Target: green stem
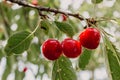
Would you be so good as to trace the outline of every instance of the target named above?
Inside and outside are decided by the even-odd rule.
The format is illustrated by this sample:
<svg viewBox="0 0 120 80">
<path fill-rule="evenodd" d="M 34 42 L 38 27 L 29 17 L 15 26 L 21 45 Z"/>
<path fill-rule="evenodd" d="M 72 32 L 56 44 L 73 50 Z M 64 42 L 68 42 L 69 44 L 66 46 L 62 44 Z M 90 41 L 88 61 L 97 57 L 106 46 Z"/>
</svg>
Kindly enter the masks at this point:
<svg viewBox="0 0 120 80">
<path fill-rule="evenodd" d="M 90 72 L 92 72 L 92 76 L 90 80 L 94 80 L 94 69 Z"/>
<path fill-rule="evenodd" d="M 36 27 L 32 32 L 31 35 L 32 35 L 36 32 L 40 25 L 41 21 L 41 20 L 40 18 Z"/>
</svg>

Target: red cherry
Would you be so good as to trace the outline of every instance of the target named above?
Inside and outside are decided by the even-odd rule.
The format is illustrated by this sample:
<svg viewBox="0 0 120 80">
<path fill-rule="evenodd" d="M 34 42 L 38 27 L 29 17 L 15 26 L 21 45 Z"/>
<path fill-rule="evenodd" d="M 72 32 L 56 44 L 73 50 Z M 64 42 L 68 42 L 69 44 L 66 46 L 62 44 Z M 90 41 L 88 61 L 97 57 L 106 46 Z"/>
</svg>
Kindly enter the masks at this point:
<svg viewBox="0 0 120 80">
<path fill-rule="evenodd" d="M 23 72 L 26 72 L 28 68 L 26 66 L 23 70 Z"/>
<path fill-rule="evenodd" d="M 67 16 L 63 14 L 62 15 L 62 20 L 65 21 L 67 20 Z"/>
<path fill-rule="evenodd" d="M 32 2 L 30 2 L 34 5 L 38 5 L 38 0 L 32 0 Z"/>
<path fill-rule="evenodd" d="M 45 41 L 42 46 L 42 52 L 45 57 L 49 60 L 54 60 L 58 59 L 61 55 L 62 53 L 62 49 L 61 44 L 57 41 L 59 40 L 49 39 Z"/>
<path fill-rule="evenodd" d="M 79 39 L 81 43 L 82 46 L 89 49 L 96 49 L 98 47 L 100 40 L 100 32 L 95 28 L 89 28 L 91 27 L 87 28 L 79 35 Z"/>
<path fill-rule="evenodd" d="M 64 40 L 61 45 L 62 45 L 63 54 L 67 57 L 70 58 L 74 58 L 78 57 L 81 53 L 82 49 L 80 42 L 76 40 L 69 38 L 68 38 Z"/>
</svg>

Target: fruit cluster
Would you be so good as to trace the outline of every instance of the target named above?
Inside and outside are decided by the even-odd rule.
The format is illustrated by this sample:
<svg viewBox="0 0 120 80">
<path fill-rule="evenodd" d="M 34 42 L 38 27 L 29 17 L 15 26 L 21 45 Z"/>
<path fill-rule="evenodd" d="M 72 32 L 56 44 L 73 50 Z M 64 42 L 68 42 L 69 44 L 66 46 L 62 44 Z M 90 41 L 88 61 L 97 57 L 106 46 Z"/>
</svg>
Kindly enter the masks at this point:
<svg viewBox="0 0 120 80">
<path fill-rule="evenodd" d="M 62 54 L 67 57 L 70 58 L 75 58 L 79 56 L 82 52 L 82 46 L 88 49 L 96 49 L 98 46 L 100 42 L 100 34 L 99 30 L 98 30 L 95 28 L 89 28 L 91 27 L 87 28 L 82 32 L 81 32 L 79 36 L 79 40 L 75 40 L 71 38 L 68 38 L 62 41 L 62 43 L 61 43 L 57 40 L 53 39 L 49 39 L 44 42 L 42 46 L 42 52 L 45 57 L 49 60 L 55 60 L 59 58 Z"/>
</svg>

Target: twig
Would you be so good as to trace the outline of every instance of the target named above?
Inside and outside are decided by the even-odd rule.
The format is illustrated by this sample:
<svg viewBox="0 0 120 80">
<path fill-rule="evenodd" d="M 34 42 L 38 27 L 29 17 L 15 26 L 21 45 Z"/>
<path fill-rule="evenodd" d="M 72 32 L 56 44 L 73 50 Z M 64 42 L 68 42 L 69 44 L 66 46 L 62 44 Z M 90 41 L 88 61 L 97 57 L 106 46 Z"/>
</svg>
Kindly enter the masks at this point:
<svg viewBox="0 0 120 80">
<path fill-rule="evenodd" d="M 78 14 L 74 14 L 62 11 L 55 9 L 50 8 L 41 6 L 35 6 L 26 2 L 25 0 L 6 0 L 12 2 L 12 3 L 16 3 L 17 4 L 25 7 L 29 7 L 32 8 L 37 9 L 37 10 L 42 12 L 43 11 L 50 12 L 54 12 L 52 13 L 58 14 L 58 13 L 70 16 L 72 16 L 79 19 L 80 20 L 85 20 L 83 17 Z"/>
</svg>

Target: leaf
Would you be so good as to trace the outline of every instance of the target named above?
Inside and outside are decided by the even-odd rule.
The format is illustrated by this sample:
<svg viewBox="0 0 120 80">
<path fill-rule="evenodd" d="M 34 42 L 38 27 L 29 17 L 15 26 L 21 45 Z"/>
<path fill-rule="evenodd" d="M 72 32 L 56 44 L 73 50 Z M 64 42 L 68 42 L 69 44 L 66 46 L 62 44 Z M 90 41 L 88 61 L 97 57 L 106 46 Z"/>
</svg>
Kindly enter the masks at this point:
<svg viewBox="0 0 120 80">
<path fill-rule="evenodd" d="M 80 55 L 79 60 L 79 67 L 83 70 L 84 70 L 89 62 L 89 59 L 90 61 L 92 51 L 87 49 L 85 49 L 83 53 Z"/>
<path fill-rule="evenodd" d="M 23 80 L 23 79 L 25 76 L 25 72 L 20 72 L 17 68 L 15 71 L 15 80 Z"/>
<path fill-rule="evenodd" d="M 6 63 L 7 61 L 6 66 L 11 70 L 16 61 L 16 59 L 14 55 L 10 56 L 5 58 L 7 59 L 6 61 Z"/>
<path fill-rule="evenodd" d="M 31 41 L 33 38 L 33 34 L 29 33 L 31 32 L 26 31 L 23 31 L 19 32 L 15 34 L 12 35 L 8 40 L 8 42 L 5 48 L 5 52 L 7 53 L 7 57 L 8 56 L 14 53 L 15 54 L 19 54 L 23 52 L 29 48 Z"/>
<path fill-rule="evenodd" d="M 2 76 L 1 80 L 7 80 L 7 78 L 11 71 L 9 67 L 6 67 L 6 68 Z"/>
<path fill-rule="evenodd" d="M 41 23 L 41 28 L 44 32 L 45 34 L 51 38 L 57 37 L 55 36 L 58 35 L 56 36 L 60 35 L 56 33 L 60 32 L 57 30 L 56 24 L 52 22 L 47 20 L 43 20 Z"/>
<path fill-rule="evenodd" d="M 97 4 L 102 2 L 104 0 L 92 0 L 92 3 Z"/>
<path fill-rule="evenodd" d="M 120 76 L 120 56 L 117 54 L 120 54 L 120 53 L 117 52 L 115 56 L 114 53 L 111 49 L 110 50 L 107 46 L 106 48 L 106 56 L 107 54 L 106 59 L 109 59 L 107 60 L 108 62 L 108 67 L 109 71 L 108 69 L 109 73 L 109 78 L 111 78 L 111 80 L 119 80 L 120 78 L 119 74 Z M 116 56 L 117 56 L 117 57 L 116 58 Z"/>
<path fill-rule="evenodd" d="M 28 61 L 33 63 L 36 64 L 34 63 L 38 64 L 39 62 L 40 57 L 39 59 L 40 47 L 40 45 L 38 44 L 31 44 L 31 45 L 28 51 L 26 52 L 28 52 L 27 59 Z"/>
<path fill-rule="evenodd" d="M 113 46 L 110 44 L 112 44 L 110 40 L 109 41 L 108 37 L 105 37 L 104 39 L 107 46 L 109 46 L 110 49 L 115 52 Z"/>
<path fill-rule="evenodd" d="M 54 29 L 54 37 L 58 38 L 59 39 L 62 35 L 62 33 L 58 28 L 55 23 L 56 22 L 52 22 L 52 26 L 51 24 L 52 28 L 53 31 Z"/>
<path fill-rule="evenodd" d="M 0 60 L 5 56 L 3 51 L 4 50 L 0 49 Z"/>
<path fill-rule="evenodd" d="M 47 35 L 49 32 L 50 24 L 48 20 L 44 20 L 42 21 L 41 22 L 41 29 L 43 29 Z"/>
<path fill-rule="evenodd" d="M 55 61 L 52 73 L 52 80 L 77 80 L 77 79 L 76 75 L 72 66 L 72 64 L 69 59 L 62 56 L 62 57 L 59 58 L 59 59 Z"/>
<path fill-rule="evenodd" d="M 109 39 L 106 35 L 104 38 L 103 37 L 105 44 L 106 42 L 105 47 L 106 51 L 105 49 L 106 52 L 105 55 L 107 68 L 109 72 L 108 72 L 110 80 L 119 80 L 120 78 L 119 73 L 120 75 L 120 58 L 119 54 L 120 54 L 115 46 Z"/>
<path fill-rule="evenodd" d="M 14 64 L 16 60 L 15 61 L 15 56 L 8 56 L 10 57 L 6 57 L 6 66 L 4 72 L 2 76 L 2 79 L 0 80 L 7 80 L 7 78 L 11 72 Z"/>
<path fill-rule="evenodd" d="M 60 30 L 65 33 L 69 36 L 72 37 L 74 34 L 74 30 L 70 24 L 65 22 L 59 22 L 55 21 L 55 23 Z"/>
<path fill-rule="evenodd" d="M 75 33 L 78 33 L 79 31 L 78 27 L 79 23 L 78 25 L 77 22 L 73 20 L 69 19 L 67 21 L 71 24 L 73 29 L 74 29 Z"/>
</svg>

